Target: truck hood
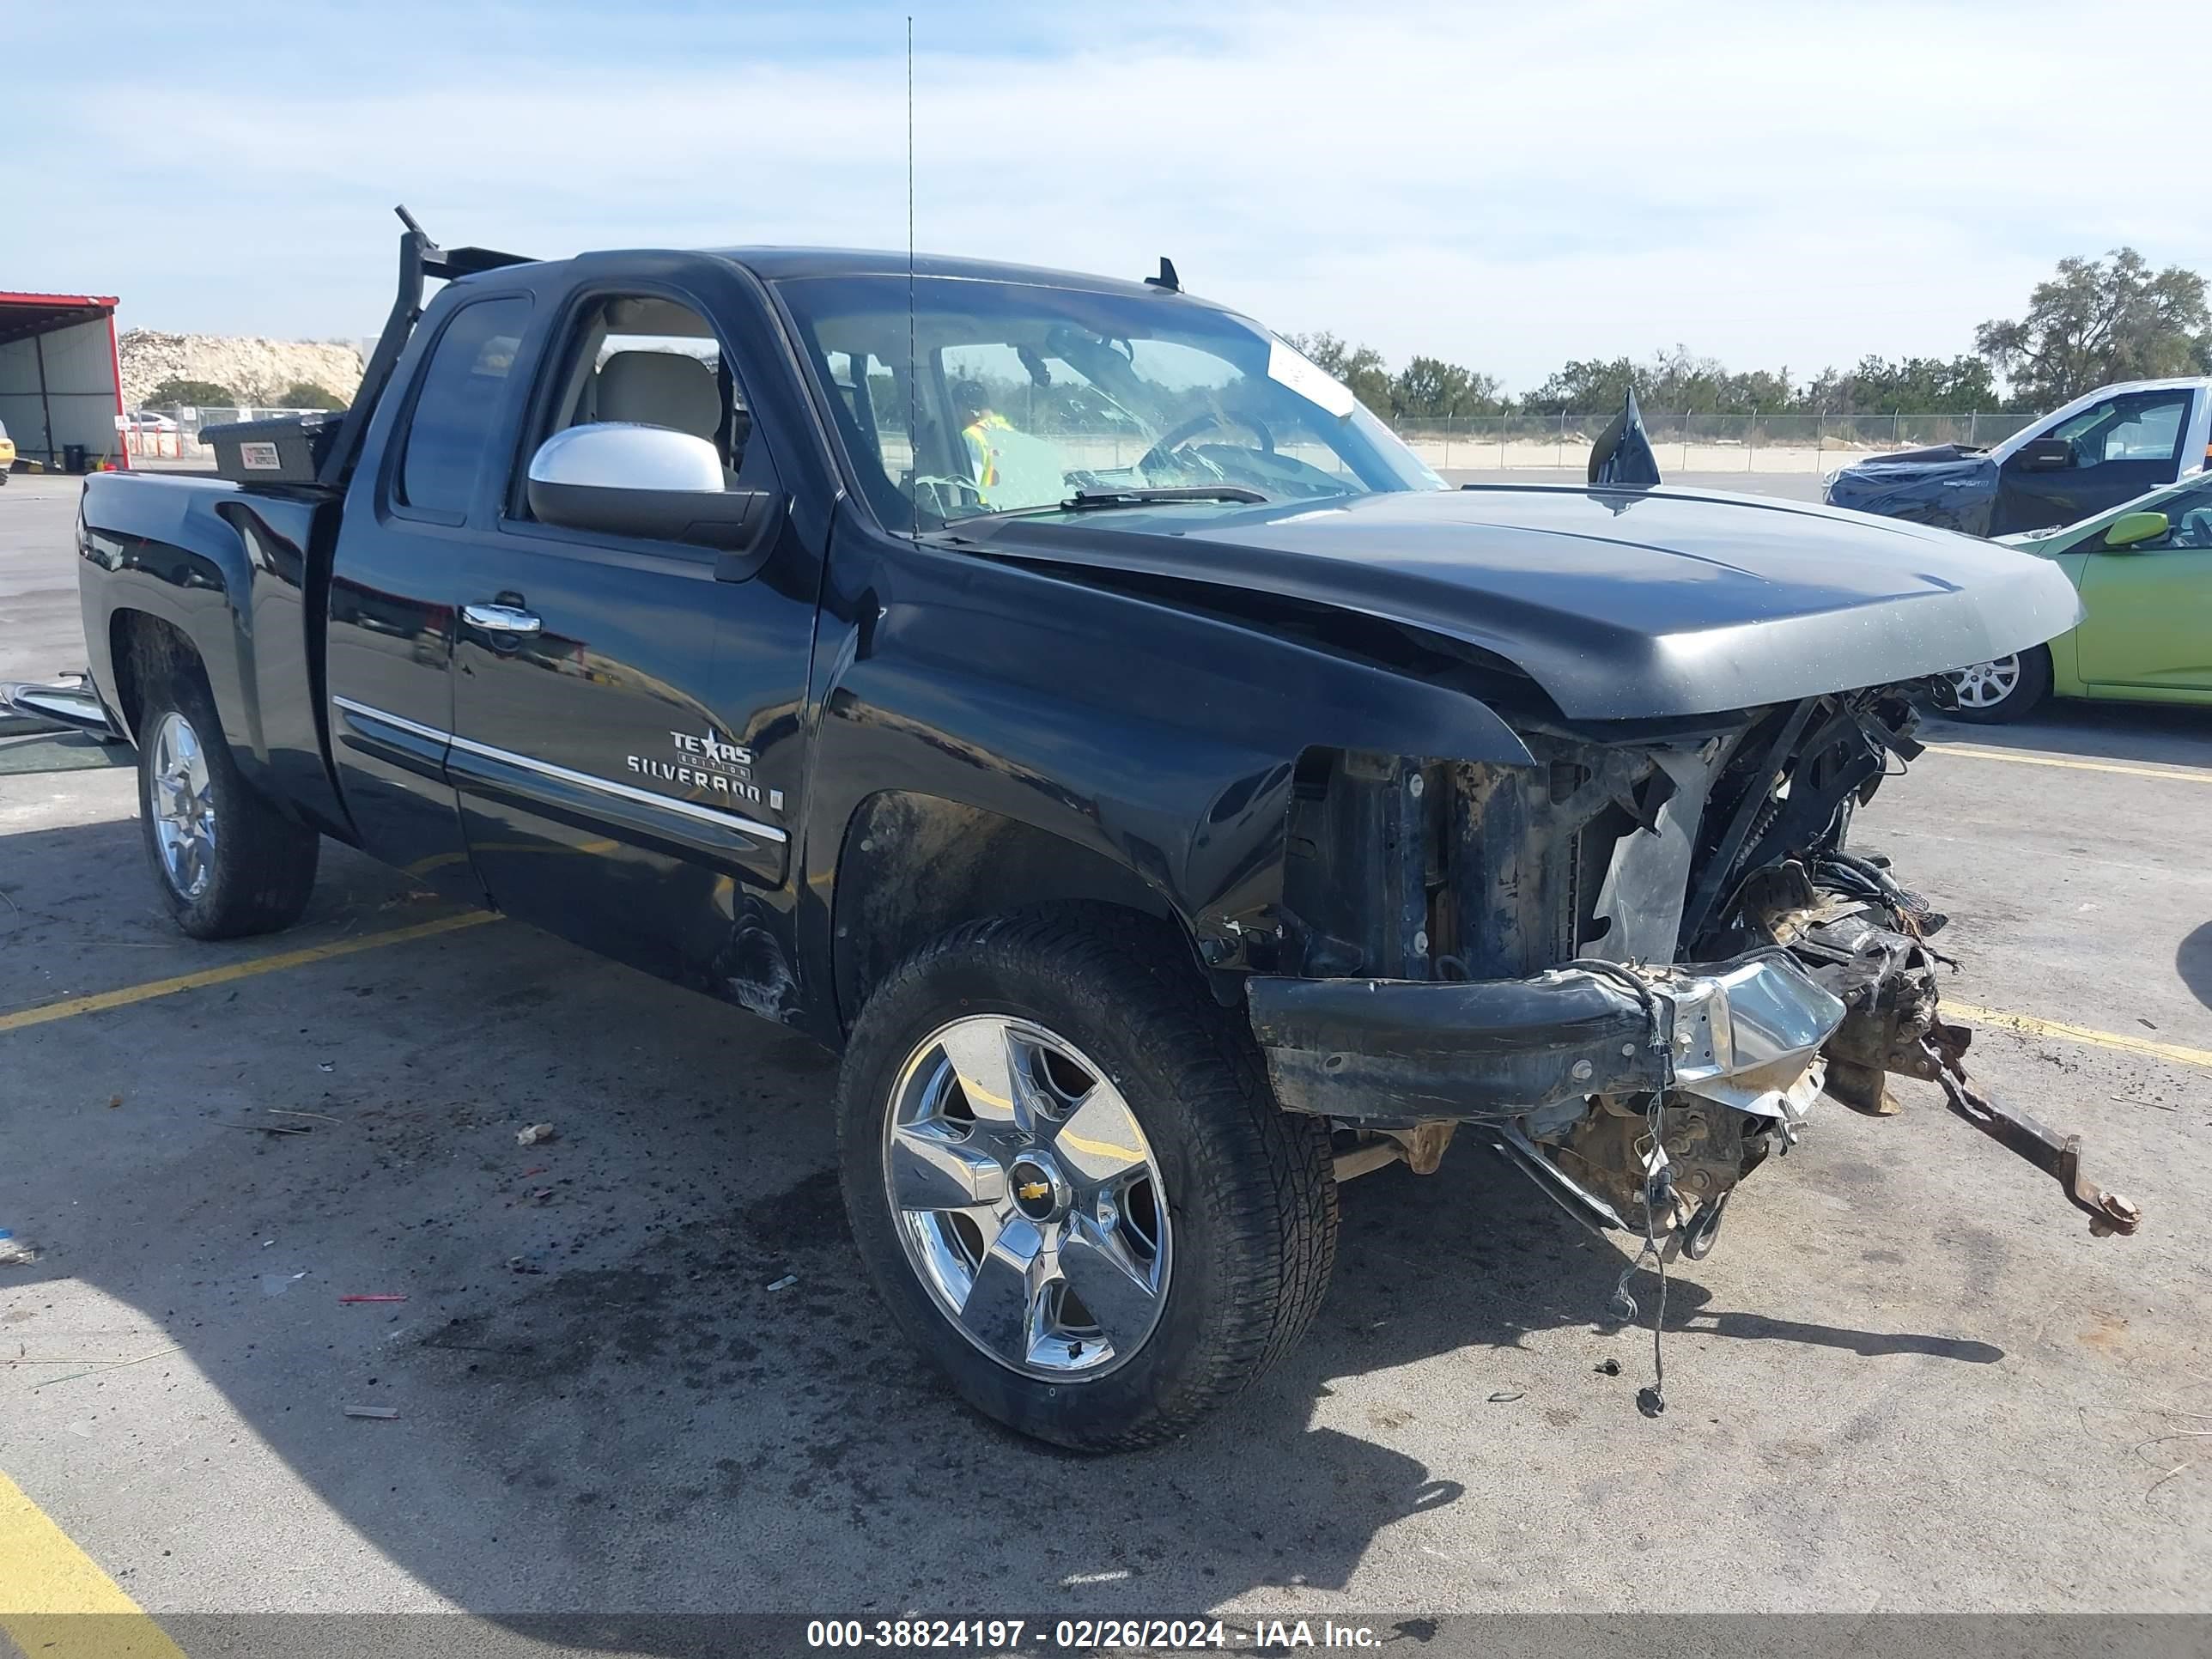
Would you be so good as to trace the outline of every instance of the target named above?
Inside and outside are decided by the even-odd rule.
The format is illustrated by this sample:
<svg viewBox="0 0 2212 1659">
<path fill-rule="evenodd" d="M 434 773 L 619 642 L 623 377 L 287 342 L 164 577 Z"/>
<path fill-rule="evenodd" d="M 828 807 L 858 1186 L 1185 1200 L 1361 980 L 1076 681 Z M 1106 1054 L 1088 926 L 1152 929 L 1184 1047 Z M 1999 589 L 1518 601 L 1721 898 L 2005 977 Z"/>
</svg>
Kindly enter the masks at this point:
<svg viewBox="0 0 2212 1659">
<path fill-rule="evenodd" d="M 1909 518 L 1922 523 L 1972 534 L 1986 530 L 1998 488 L 1999 463 L 1987 453 L 1946 447 L 1871 458 L 1840 470 L 1831 478 L 1825 496 L 1829 506 L 1884 516 Z"/>
<path fill-rule="evenodd" d="M 1115 574 L 1200 588 L 1209 607 L 1235 611 L 1239 594 L 1272 595 L 1377 617 L 1468 644 L 1518 666 L 1571 719 L 1648 719 L 1709 714 L 1926 676 L 2016 652 L 2063 633 L 2080 619 L 2079 599 L 2063 570 L 2041 559 L 1928 526 L 1767 499 L 1682 491 L 1500 485 L 1456 491 L 1390 493 L 1253 507 L 1182 506 L 968 522 L 953 537 L 990 556 L 1081 570 L 1092 580 Z"/>
</svg>

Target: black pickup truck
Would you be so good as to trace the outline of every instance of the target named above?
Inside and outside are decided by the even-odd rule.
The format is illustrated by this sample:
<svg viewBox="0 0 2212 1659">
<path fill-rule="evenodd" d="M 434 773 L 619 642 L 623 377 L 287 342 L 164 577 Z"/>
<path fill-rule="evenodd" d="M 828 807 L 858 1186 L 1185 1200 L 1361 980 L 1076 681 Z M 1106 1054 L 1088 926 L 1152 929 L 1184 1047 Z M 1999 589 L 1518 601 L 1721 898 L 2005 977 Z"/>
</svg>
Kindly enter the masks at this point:
<svg viewBox="0 0 2212 1659">
<path fill-rule="evenodd" d="M 1968 1035 L 1938 1012 L 1929 905 L 1846 839 L 1947 669 L 2024 649 L 2075 623 L 2074 591 L 2050 563 L 1946 532 L 1820 508 L 1616 484 L 1449 489 L 1327 375 L 1257 325 L 1160 276 L 1133 283 L 969 260 L 795 249 L 607 252 L 546 263 L 436 245 L 410 228 L 392 319 L 344 416 L 213 434 L 222 477 L 95 477 L 77 528 L 91 685 L 76 713 L 136 744 L 153 874 L 184 930 L 208 939 L 282 928 L 301 915 L 324 838 L 837 1047 L 844 1187 L 857 1245 L 896 1320 L 975 1406 L 1026 1432 L 1086 1449 L 1137 1446 L 1178 1431 L 1242 1388 L 1311 1321 L 1330 1276 L 1340 1181 L 1398 1159 L 1427 1173 L 1457 1127 L 1507 1157 L 1579 1219 L 1650 1249 L 1705 1254 L 1740 1177 L 1796 1142 L 1816 1093 L 1882 1112 L 1893 1073 L 1940 1082 L 1954 1109 L 2056 1176 L 2099 1231 L 2132 1231 L 2135 1209 L 2081 1176 L 2078 1146 L 1991 1102 L 1961 1067 Z"/>
</svg>

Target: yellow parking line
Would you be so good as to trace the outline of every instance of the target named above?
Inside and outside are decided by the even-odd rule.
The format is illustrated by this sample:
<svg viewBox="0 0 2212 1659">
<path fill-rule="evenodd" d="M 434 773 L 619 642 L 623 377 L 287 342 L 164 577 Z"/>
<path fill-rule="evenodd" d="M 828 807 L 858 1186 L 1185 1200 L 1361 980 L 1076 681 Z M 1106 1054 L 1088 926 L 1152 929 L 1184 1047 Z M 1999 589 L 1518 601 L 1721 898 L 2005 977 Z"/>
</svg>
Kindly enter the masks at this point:
<svg viewBox="0 0 2212 1659">
<path fill-rule="evenodd" d="M 1943 1012 L 1973 1023 L 2001 1026 L 2027 1035 L 2066 1039 L 2201 1067 L 2212 1068 L 2212 1051 L 2159 1042 L 2014 1013 L 1984 1009 L 1944 999 L 1942 1006 Z"/>
<path fill-rule="evenodd" d="M 258 957 L 195 973 L 149 981 L 0 1015 L 0 1033 L 297 967 L 459 930 L 498 920 L 493 912 L 467 912 L 417 924 Z"/>
<path fill-rule="evenodd" d="M 2156 766 L 2075 760 L 2028 753 L 2006 749 L 1944 741 L 1929 744 L 1934 752 L 2047 767 L 2114 774 L 2171 781 L 2212 783 L 2212 769 L 2179 766 Z"/>
<path fill-rule="evenodd" d="M 192 974 L 174 976 L 0 1015 L 0 1034 L 40 1024 L 449 933 L 500 920 L 495 912 L 467 912 L 395 929 L 274 954 Z M 2028 1035 L 2057 1037 L 2212 1069 L 2212 1050 L 2162 1042 L 2019 1014 L 1977 1007 L 1946 999 L 1945 1010 L 1969 1021 L 2004 1027 Z"/>
<path fill-rule="evenodd" d="M 0 1474 L 0 1627 L 22 1654 L 49 1659 L 185 1659 L 181 1649 L 4 1474 Z"/>
</svg>

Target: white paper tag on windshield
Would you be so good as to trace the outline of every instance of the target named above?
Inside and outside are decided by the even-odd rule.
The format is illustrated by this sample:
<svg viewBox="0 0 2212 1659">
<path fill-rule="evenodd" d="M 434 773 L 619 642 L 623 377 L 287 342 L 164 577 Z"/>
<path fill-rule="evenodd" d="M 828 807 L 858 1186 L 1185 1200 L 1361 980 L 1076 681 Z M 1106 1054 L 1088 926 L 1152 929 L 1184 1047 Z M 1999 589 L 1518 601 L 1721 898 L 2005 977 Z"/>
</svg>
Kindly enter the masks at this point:
<svg viewBox="0 0 2212 1659">
<path fill-rule="evenodd" d="M 1349 416 L 1356 404 L 1355 396 L 1345 386 L 1279 337 L 1271 337 L 1267 376 L 1339 419 Z"/>
</svg>

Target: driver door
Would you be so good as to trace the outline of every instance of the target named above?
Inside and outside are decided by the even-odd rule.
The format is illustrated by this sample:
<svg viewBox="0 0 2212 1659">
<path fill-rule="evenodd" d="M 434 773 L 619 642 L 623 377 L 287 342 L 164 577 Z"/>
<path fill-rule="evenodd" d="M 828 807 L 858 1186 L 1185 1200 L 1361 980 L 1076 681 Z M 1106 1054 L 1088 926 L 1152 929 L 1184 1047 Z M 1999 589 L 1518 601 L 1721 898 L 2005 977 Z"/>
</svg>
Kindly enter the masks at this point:
<svg viewBox="0 0 2212 1659">
<path fill-rule="evenodd" d="M 504 912 L 648 971 L 722 993 L 753 974 L 738 959 L 758 951 L 759 906 L 785 882 L 803 756 L 794 711 L 804 697 L 813 620 L 811 565 L 779 541 L 759 562 L 735 568 L 710 548 L 539 522 L 517 473 L 485 508 L 483 526 L 453 550 L 447 579 L 457 599 L 450 777 L 457 788 L 469 855 L 493 902 Z M 571 427 L 611 422 L 666 428 L 713 444 L 732 489 L 781 491 L 718 326 L 681 295 L 624 288 L 573 295 L 541 364 L 540 382 L 514 459 L 519 470 L 545 438 Z"/>
<path fill-rule="evenodd" d="M 2066 419 L 2037 438 L 2066 444 L 2069 454 L 2063 464 L 2051 467 L 2039 459 L 2041 441 L 2032 441 L 2015 452 L 2002 466 L 1990 535 L 2001 535 L 2077 522 L 2175 479 L 2194 393 L 2186 387 L 2116 395 Z"/>
</svg>

